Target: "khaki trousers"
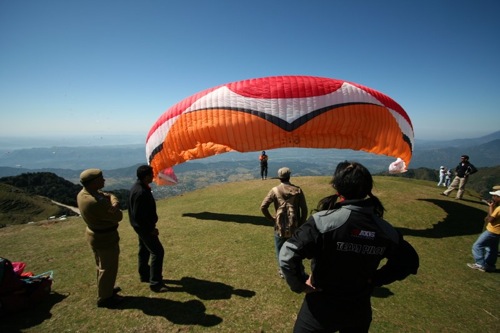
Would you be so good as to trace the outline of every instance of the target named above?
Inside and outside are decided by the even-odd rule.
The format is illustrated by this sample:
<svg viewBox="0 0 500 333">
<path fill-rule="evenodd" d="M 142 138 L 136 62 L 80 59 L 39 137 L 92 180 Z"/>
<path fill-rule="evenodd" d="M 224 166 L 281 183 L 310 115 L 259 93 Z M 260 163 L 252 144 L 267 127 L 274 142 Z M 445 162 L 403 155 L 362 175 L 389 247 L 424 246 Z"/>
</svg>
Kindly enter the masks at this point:
<svg viewBox="0 0 500 333">
<path fill-rule="evenodd" d="M 116 231 L 100 234 L 95 233 L 87 229 L 86 236 L 87 236 L 87 240 L 94 254 L 97 272 L 98 302 L 113 296 L 113 289 L 115 285 L 118 270 L 119 256 L 120 251 L 119 244 L 119 239 L 118 232 Z"/>
<path fill-rule="evenodd" d="M 466 182 L 467 184 L 468 177 L 459 178 L 461 177 L 456 176 L 453 180 L 448 189 L 443 192 L 444 194 L 448 196 L 452 191 L 458 189 L 456 196 L 457 199 L 462 199 L 464 193 Z"/>
</svg>

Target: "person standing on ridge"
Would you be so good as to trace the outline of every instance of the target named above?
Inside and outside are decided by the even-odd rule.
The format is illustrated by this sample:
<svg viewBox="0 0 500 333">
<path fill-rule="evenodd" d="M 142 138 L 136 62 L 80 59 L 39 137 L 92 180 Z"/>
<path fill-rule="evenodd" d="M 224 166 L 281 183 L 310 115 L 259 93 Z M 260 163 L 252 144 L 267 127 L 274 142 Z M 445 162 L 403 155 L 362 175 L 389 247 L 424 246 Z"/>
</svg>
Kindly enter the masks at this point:
<svg viewBox="0 0 500 333">
<path fill-rule="evenodd" d="M 465 190 L 465 186 L 467 182 L 470 175 L 476 173 L 477 169 L 469 161 L 469 155 L 462 155 L 460 162 L 455 169 L 456 175 L 449 187 L 445 191 L 440 194 L 446 196 L 447 196 L 454 190 L 458 190 L 455 199 L 460 200 L 462 199 Z"/>
<path fill-rule="evenodd" d="M 155 200 L 149 185 L 153 180 L 153 168 L 148 165 L 140 165 L 136 171 L 137 179 L 130 191 L 128 206 L 129 217 L 131 225 L 138 236 L 139 243 L 138 248 L 138 270 L 141 282 L 149 282 L 151 291 L 156 292 L 165 292 L 169 290 L 164 283 L 162 273 L 163 269 L 164 249 L 159 239 L 159 232 L 156 226 L 158 219 Z"/>
<path fill-rule="evenodd" d="M 443 166 L 441 166 L 439 170 L 439 181 L 437 185 L 438 186 L 445 186 L 446 168 Z"/>
<path fill-rule="evenodd" d="M 282 246 L 295 230 L 306 221 L 307 215 L 307 205 L 304 193 L 300 187 L 290 183 L 291 172 L 289 168 L 283 167 L 278 170 L 278 177 L 281 183 L 279 185 L 272 188 L 262 202 L 260 207 L 263 214 L 268 220 L 273 222 L 274 226 L 275 234 L 274 238 L 275 242 L 276 257 L 279 263 L 278 257 Z M 276 216 L 272 216 L 269 211 L 269 206 L 273 203 L 277 216 L 280 208 L 285 202 L 289 202 L 293 208 L 290 215 L 293 220 L 291 223 L 291 228 L 285 233 L 280 227 Z M 279 270 L 279 275 L 283 277 L 281 270 Z"/>
<path fill-rule="evenodd" d="M 451 181 L 452 173 L 450 169 L 447 169 L 445 177 L 445 185 L 443 186 L 448 187 L 449 187 L 451 183 Z"/>
<path fill-rule="evenodd" d="M 259 157 L 260 164 L 261 178 L 263 180 L 267 179 L 268 167 L 268 156 L 265 151 L 262 151 L 262 153 Z"/>
<path fill-rule="evenodd" d="M 119 256 L 120 251 L 119 242 L 118 226 L 123 217 L 117 197 L 112 194 L 101 191 L 104 186 L 105 181 L 101 169 L 87 169 L 81 173 L 80 178 L 83 188 L 77 195 L 77 204 L 83 219 L 87 225 L 86 232 L 86 238 L 94 254 L 97 272 L 98 297 L 97 302 L 97 307 L 115 308 L 123 301 L 123 297 L 117 294 L 121 289 L 115 285 L 118 270 Z"/>
</svg>

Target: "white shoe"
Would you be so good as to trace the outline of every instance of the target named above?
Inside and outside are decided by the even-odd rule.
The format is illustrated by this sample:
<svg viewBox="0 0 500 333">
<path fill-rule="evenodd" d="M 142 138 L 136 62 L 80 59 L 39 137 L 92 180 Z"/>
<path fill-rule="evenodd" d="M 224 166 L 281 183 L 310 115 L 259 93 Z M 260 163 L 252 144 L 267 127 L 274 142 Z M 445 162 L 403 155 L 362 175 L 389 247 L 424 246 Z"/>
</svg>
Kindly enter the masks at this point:
<svg viewBox="0 0 500 333">
<path fill-rule="evenodd" d="M 472 269 L 478 270 L 482 272 L 485 272 L 486 271 L 484 267 L 476 263 L 467 263 L 467 266 Z"/>
</svg>

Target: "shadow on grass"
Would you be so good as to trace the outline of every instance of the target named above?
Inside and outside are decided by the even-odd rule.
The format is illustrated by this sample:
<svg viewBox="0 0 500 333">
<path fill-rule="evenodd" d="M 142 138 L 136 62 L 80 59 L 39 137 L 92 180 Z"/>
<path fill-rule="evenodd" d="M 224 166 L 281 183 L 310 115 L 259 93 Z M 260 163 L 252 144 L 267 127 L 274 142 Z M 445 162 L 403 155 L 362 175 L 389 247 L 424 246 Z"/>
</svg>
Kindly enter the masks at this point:
<svg viewBox="0 0 500 333">
<path fill-rule="evenodd" d="M 478 234 L 482 232 L 484 225 L 484 219 L 486 215 L 485 211 L 462 204 L 461 201 L 442 200 L 432 199 L 420 199 L 420 200 L 432 203 L 444 210 L 447 214 L 445 219 L 436 223 L 429 229 L 417 230 L 401 227 L 396 228 L 404 235 L 407 235 L 419 237 L 436 238 L 440 238 Z M 476 203 L 478 201 L 470 201 Z"/>
<path fill-rule="evenodd" d="M 8 313 L 0 316 L 0 331 L 4 333 L 14 333 L 21 332 L 26 329 L 36 326 L 48 319 L 52 318 L 51 310 L 54 305 L 64 300 L 68 296 L 55 292 L 51 292 L 48 297 L 48 298 L 35 305 L 34 307 L 14 313 Z"/>
<path fill-rule="evenodd" d="M 126 309 L 136 309 L 140 310 L 145 314 L 151 316 L 160 316 L 175 324 L 184 325 L 198 325 L 206 327 L 211 327 L 220 324 L 223 319 L 215 315 L 207 314 L 205 305 L 200 300 L 191 300 L 184 302 L 175 301 L 164 298 L 155 298 L 140 296 L 125 296 L 123 302 L 117 310 Z"/>
<path fill-rule="evenodd" d="M 207 212 L 202 212 L 200 213 L 184 213 L 182 216 L 205 220 L 213 220 L 225 222 L 232 222 L 250 224 L 264 226 L 273 226 L 265 217 L 261 216 L 242 215 L 236 214 L 230 214 Z"/>
<path fill-rule="evenodd" d="M 191 277 L 184 277 L 179 280 L 164 280 L 169 286 L 169 292 L 185 292 L 204 300 L 230 299 L 232 295 L 248 298 L 255 296 L 255 291 L 240 289 L 235 289 L 231 286 L 223 283 L 202 280 Z M 180 287 L 171 287 L 172 284 Z"/>
<path fill-rule="evenodd" d="M 184 302 L 175 301 L 163 298 L 138 297 L 134 296 L 125 296 L 125 301 L 120 305 L 119 309 L 138 309 L 147 315 L 156 316 L 161 316 L 172 323 L 182 325 L 198 325 L 206 327 L 214 326 L 221 323 L 224 319 L 212 314 L 206 314 L 206 307 L 200 300 L 191 300 Z M 229 299 L 234 295 L 247 298 L 253 297 L 256 293 L 250 290 L 236 289 L 229 285 L 218 282 L 213 282 L 190 277 L 184 277 L 179 280 L 163 280 L 168 285 L 169 290 L 165 295 L 174 292 L 184 292 L 203 300 Z"/>
<path fill-rule="evenodd" d="M 394 295 L 394 294 L 391 290 L 386 287 L 375 287 L 372 293 L 372 297 L 381 298 L 387 298 Z"/>
</svg>

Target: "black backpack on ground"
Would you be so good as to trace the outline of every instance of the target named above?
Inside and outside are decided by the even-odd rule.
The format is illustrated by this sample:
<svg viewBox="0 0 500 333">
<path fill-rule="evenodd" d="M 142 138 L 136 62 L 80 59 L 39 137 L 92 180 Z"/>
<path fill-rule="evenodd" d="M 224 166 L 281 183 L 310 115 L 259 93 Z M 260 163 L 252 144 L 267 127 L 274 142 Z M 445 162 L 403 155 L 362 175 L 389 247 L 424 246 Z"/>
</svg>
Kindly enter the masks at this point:
<svg viewBox="0 0 500 333">
<path fill-rule="evenodd" d="M 34 307 L 37 304 L 48 297 L 51 291 L 51 287 L 53 282 L 53 272 L 49 271 L 35 276 L 23 276 L 15 272 L 12 264 L 8 259 L 0 257 L 0 316 L 7 314 Z"/>
</svg>

